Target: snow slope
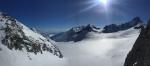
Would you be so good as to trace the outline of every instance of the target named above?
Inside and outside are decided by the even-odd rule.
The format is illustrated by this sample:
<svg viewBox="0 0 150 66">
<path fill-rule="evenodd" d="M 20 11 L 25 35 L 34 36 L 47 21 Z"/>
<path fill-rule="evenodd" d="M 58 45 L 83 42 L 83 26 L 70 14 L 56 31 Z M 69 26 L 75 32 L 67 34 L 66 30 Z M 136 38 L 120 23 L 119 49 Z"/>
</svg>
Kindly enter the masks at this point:
<svg viewBox="0 0 150 66">
<path fill-rule="evenodd" d="M 140 30 L 134 29 L 132 28 L 124 31 L 122 31 L 115 33 L 100 33 L 102 34 L 96 33 L 92 33 L 92 32 L 88 34 L 89 38 L 83 40 L 78 42 L 57 42 L 57 45 L 60 49 L 64 55 L 64 59 L 65 58 L 67 59 L 67 63 L 66 66 L 123 66 L 126 56 L 129 51 L 132 47 L 139 34 Z"/>
<path fill-rule="evenodd" d="M 53 56 L 55 55 L 48 53 L 50 52 L 45 52 L 42 54 L 34 55 L 36 54 L 25 52 L 27 51 L 9 50 L 5 45 L 4 47 L 1 43 L 0 45 L 0 49 L 1 47 L 2 51 L 0 51 L 0 66 L 61 66 L 65 64 L 65 63 L 64 59 L 61 59 L 56 56 Z"/>
<path fill-rule="evenodd" d="M 0 66 L 62 66 L 64 62 L 62 61 L 64 60 L 62 55 L 58 48 L 50 42 L 52 40 L 47 40 L 46 38 L 39 34 L 31 30 L 20 22 L 14 18 L 4 13 L 0 12 Z"/>
</svg>

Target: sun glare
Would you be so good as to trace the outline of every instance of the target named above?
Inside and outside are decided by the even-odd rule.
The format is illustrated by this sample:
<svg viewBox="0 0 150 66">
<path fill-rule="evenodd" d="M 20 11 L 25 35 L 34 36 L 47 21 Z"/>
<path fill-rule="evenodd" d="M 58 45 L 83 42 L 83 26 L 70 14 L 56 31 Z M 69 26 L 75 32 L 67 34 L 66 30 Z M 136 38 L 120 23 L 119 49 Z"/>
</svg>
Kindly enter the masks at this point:
<svg viewBox="0 0 150 66">
<path fill-rule="evenodd" d="M 108 5 L 108 0 L 97 0 L 104 5 Z"/>
<path fill-rule="evenodd" d="M 97 0 L 97 4 L 98 3 L 103 6 L 106 7 L 109 5 L 109 0 Z"/>
<path fill-rule="evenodd" d="M 99 9 L 103 12 L 104 9 L 106 13 L 107 11 L 108 13 L 111 3 L 112 5 L 112 0 L 88 0 L 87 4 L 91 4 L 89 6 L 81 11 L 82 12 L 86 11 L 95 7 L 99 7 Z"/>
</svg>

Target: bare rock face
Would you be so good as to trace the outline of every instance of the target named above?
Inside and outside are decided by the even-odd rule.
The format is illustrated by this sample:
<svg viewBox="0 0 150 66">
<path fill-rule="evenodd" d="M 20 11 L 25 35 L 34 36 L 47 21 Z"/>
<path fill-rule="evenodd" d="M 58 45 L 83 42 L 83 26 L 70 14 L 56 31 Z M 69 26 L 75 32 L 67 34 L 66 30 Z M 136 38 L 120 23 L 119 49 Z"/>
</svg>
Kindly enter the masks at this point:
<svg viewBox="0 0 150 66">
<path fill-rule="evenodd" d="M 132 49 L 127 56 L 127 58 L 126 58 L 124 66 L 150 66 L 150 20 L 149 20 L 146 28 L 142 27 L 141 33 L 140 34 L 134 45 Z"/>
</svg>

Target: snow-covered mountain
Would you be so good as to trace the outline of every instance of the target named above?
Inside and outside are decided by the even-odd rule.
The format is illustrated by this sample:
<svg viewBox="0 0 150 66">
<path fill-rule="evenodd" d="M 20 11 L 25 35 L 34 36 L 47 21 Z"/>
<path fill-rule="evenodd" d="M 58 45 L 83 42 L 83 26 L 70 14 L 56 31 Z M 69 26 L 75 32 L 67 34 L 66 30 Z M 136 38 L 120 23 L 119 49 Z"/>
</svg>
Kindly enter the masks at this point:
<svg viewBox="0 0 150 66">
<path fill-rule="evenodd" d="M 74 27 L 69 30 L 68 31 L 57 34 L 51 37 L 52 40 L 53 38 L 53 40 L 58 42 L 61 41 L 67 42 L 68 41 L 76 41 L 74 42 L 79 41 L 85 38 L 86 38 L 87 33 L 92 32 L 100 32 L 100 28 L 98 28 L 93 25 L 89 24 L 90 25 L 84 26 Z"/>
<path fill-rule="evenodd" d="M 33 32 L 38 33 L 42 32 L 37 29 L 38 28 L 33 27 L 31 28 L 30 28 Z"/>
<path fill-rule="evenodd" d="M 137 27 L 139 27 L 143 24 L 142 20 L 138 17 L 136 17 L 131 20 L 131 21 L 118 25 L 115 24 L 107 25 L 102 29 L 101 29 L 89 24 L 90 25 L 84 26 L 75 27 L 65 32 L 60 33 L 55 35 L 51 37 L 51 39 L 57 42 L 61 42 L 76 41 L 74 42 L 80 41 L 86 38 L 88 38 L 87 34 L 91 32 L 98 33 L 110 33 L 126 30 L 134 27 L 138 29 L 140 29 Z"/>
<path fill-rule="evenodd" d="M 55 35 L 53 37 L 55 36 L 59 38 L 64 38 L 59 40 L 67 41 L 65 42 L 55 42 L 50 39 L 47 39 L 40 34 L 39 33 L 36 29 L 32 28 L 32 30 L 24 25 L 20 22 L 12 17 L 4 13 L 0 13 L 0 66 L 123 66 L 127 53 L 131 50 L 134 43 L 137 38 L 138 37 L 141 30 L 138 28 L 143 28 L 143 27 L 139 21 L 138 24 L 135 24 L 123 30 L 121 30 L 114 32 L 108 33 L 110 32 L 103 32 L 104 28 L 102 29 L 96 27 L 92 25 L 83 26 L 75 27 L 66 32 Z M 148 41 L 149 31 L 146 31 L 145 41 Z M 76 41 L 74 42 L 67 42 L 69 41 Z M 142 57 L 144 57 L 142 55 L 138 55 Z M 132 58 L 136 58 L 138 57 L 134 57 Z M 145 46 L 149 47 L 148 45 Z M 150 49 L 145 48 L 148 50 Z"/>
<path fill-rule="evenodd" d="M 114 24 L 108 25 L 104 27 L 103 32 L 104 33 L 110 33 L 117 32 L 122 30 L 126 30 L 130 28 L 134 27 L 139 24 L 140 25 L 144 22 L 138 17 L 136 17 L 134 18 L 130 21 L 123 24 L 118 25 Z"/>
<path fill-rule="evenodd" d="M 50 39 L 50 37 L 54 36 L 54 35 L 58 33 L 46 32 L 34 27 L 31 27 L 33 28 L 29 28 L 36 33 L 38 33 L 45 37 L 45 38 Z"/>
<path fill-rule="evenodd" d="M 7 13 L 0 12 L 0 45 L 7 47 L 10 50 L 14 50 L 25 51 L 29 53 L 40 54 L 38 53 L 43 54 L 43 52 L 50 52 L 48 53 L 53 54 L 61 58 L 63 57 L 59 49 L 54 45 L 52 45 L 52 43 L 41 35 L 31 30 L 16 19 L 6 14 Z M 1 48 L 2 51 L 6 49 Z"/>
</svg>

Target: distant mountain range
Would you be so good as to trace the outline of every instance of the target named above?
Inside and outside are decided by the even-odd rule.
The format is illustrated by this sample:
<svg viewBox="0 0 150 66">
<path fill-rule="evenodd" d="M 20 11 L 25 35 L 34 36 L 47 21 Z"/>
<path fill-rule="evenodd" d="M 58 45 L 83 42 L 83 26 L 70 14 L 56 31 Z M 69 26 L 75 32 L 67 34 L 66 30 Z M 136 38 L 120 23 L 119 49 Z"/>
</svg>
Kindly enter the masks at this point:
<svg viewBox="0 0 150 66">
<path fill-rule="evenodd" d="M 79 41 L 85 38 L 87 33 L 92 32 L 99 32 L 100 28 L 98 28 L 94 26 L 89 24 L 90 25 L 84 26 L 74 27 L 69 30 L 65 32 L 59 33 L 51 37 L 51 39 L 55 40 L 53 41 L 59 41 L 57 42 L 62 41 L 66 41 L 64 42 L 71 41 L 76 41 L 74 42 Z"/>
<path fill-rule="evenodd" d="M 50 38 L 55 41 L 57 42 L 61 42 L 76 41 L 74 42 L 80 41 L 87 37 L 86 35 L 90 32 L 101 33 L 111 33 L 120 31 L 129 29 L 130 28 L 134 27 L 138 27 L 143 24 L 143 21 L 138 17 L 136 17 L 131 20 L 131 21 L 118 25 L 115 24 L 107 25 L 102 29 L 98 28 L 95 26 L 90 24 L 86 26 L 84 26 L 74 27 L 69 30 L 65 32 L 59 33 L 51 37 Z"/>
<path fill-rule="evenodd" d="M 103 28 L 104 30 L 101 32 L 106 33 L 110 33 L 117 32 L 123 30 L 129 29 L 129 28 L 137 26 L 135 25 L 140 25 L 144 22 L 138 17 L 133 18 L 131 21 L 118 25 L 114 24 L 108 25 Z"/>
</svg>

